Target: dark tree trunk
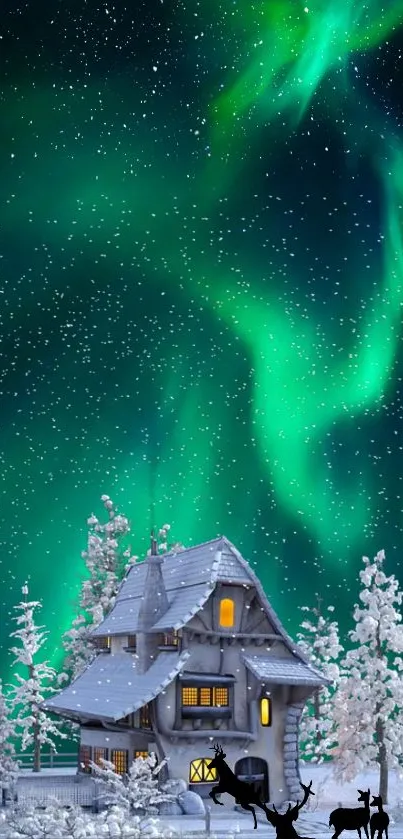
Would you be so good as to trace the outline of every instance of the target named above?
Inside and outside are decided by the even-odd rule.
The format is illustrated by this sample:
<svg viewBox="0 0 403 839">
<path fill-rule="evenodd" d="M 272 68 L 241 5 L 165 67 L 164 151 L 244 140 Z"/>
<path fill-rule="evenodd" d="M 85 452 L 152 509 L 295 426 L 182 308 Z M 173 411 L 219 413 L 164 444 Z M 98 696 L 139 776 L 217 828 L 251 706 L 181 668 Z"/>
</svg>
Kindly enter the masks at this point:
<svg viewBox="0 0 403 839">
<path fill-rule="evenodd" d="M 39 738 L 40 732 L 39 722 L 36 720 L 33 727 L 34 735 L 34 757 L 33 772 L 39 772 L 41 767 L 40 758 L 40 750 L 41 746 Z"/>
<path fill-rule="evenodd" d="M 40 738 L 39 707 L 33 704 L 31 711 L 34 718 L 33 730 L 34 752 L 33 772 L 39 772 L 41 767 L 40 764 L 40 748 L 41 750 Z M 35 681 L 35 668 L 34 664 L 29 664 L 29 674 L 31 679 Z M 36 697 L 38 692 L 34 691 L 33 694 L 34 700 Z"/>
<path fill-rule="evenodd" d="M 388 803 L 388 765 L 386 749 L 384 738 L 385 732 L 383 723 L 378 717 L 376 724 L 376 737 L 378 749 L 378 761 L 380 769 L 379 782 L 379 794 L 382 798 L 383 805 Z"/>
<path fill-rule="evenodd" d="M 379 784 L 379 794 L 382 798 L 383 804 L 387 804 L 388 788 L 388 765 L 386 748 L 385 743 L 385 725 L 379 716 L 382 708 L 382 704 L 378 702 L 375 710 L 376 716 L 375 734 L 378 751 L 378 755 L 377 759 L 380 767 Z M 379 620 L 376 629 L 376 655 L 379 660 L 383 660 L 385 657 L 383 653 L 382 645 L 380 635 L 380 625 Z"/>
<path fill-rule="evenodd" d="M 320 718 L 321 720 L 319 691 L 317 690 L 314 695 L 313 704 L 314 702 L 314 716 L 316 724 L 315 734 L 315 738 L 316 746 L 319 747 L 321 742 L 322 736 L 321 732 L 319 728 Z"/>
</svg>

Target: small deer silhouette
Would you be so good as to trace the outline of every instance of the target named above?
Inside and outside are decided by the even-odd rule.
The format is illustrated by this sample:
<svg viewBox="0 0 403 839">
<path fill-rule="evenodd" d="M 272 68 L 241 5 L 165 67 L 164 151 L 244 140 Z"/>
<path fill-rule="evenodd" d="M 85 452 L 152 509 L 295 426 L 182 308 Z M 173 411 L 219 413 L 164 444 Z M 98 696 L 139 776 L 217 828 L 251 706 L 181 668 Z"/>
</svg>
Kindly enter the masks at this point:
<svg viewBox="0 0 403 839">
<path fill-rule="evenodd" d="M 335 831 L 331 839 L 337 839 L 343 830 L 357 830 L 359 835 L 359 839 L 361 839 L 361 828 L 363 828 L 367 839 L 369 839 L 368 826 L 370 819 L 370 807 L 369 803 L 370 795 L 370 789 L 366 792 L 358 789 L 359 794 L 358 801 L 364 802 L 364 806 L 357 808 L 345 808 L 341 807 L 336 809 L 330 814 L 329 821 L 329 826 L 334 826 Z"/>
<path fill-rule="evenodd" d="M 215 768 L 219 777 L 219 784 L 213 787 L 209 794 L 213 801 L 217 804 L 222 805 L 223 803 L 217 800 L 216 795 L 225 792 L 235 798 L 236 804 L 247 810 L 252 812 L 254 821 L 254 828 L 257 829 L 257 822 L 255 810 L 252 804 L 261 808 L 267 813 L 266 805 L 262 802 L 261 798 L 252 785 L 237 778 L 225 761 L 226 755 L 218 744 L 214 744 L 212 748 L 215 752 L 215 756 L 212 761 L 207 765 L 209 769 Z"/>
<path fill-rule="evenodd" d="M 298 819 L 299 810 L 305 805 L 310 795 L 316 795 L 311 791 L 312 781 L 307 786 L 300 782 L 300 786 L 304 791 L 304 796 L 301 803 L 297 802 L 291 809 L 291 802 L 284 814 L 279 814 L 276 808 L 273 804 L 273 811 L 266 807 L 266 815 L 268 820 L 276 829 L 276 835 L 277 839 L 300 839 L 292 822 Z"/>
<path fill-rule="evenodd" d="M 371 839 L 374 839 L 376 830 L 378 832 L 377 839 L 382 839 L 383 833 L 385 833 L 385 839 L 388 839 L 388 834 L 389 816 L 383 809 L 383 802 L 381 796 L 374 796 L 370 806 L 377 806 L 379 811 L 372 814 L 370 820 L 370 827 Z"/>
</svg>

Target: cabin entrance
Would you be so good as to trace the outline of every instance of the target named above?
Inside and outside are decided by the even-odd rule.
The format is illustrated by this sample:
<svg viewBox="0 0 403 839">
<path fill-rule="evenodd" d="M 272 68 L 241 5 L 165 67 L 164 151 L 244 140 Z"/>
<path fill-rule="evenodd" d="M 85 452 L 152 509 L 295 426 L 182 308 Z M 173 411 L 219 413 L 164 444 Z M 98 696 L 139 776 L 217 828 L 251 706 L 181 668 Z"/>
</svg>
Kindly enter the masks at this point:
<svg viewBox="0 0 403 839">
<path fill-rule="evenodd" d="M 252 784 L 254 788 L 260 795 L 262 802 L 269 802 L 269 788 L 268 767 L 267 762 L 263 759 L 258 757 L 248 756 L 237 761 L 234 768 L 235 775 L 238 779 Z"/>
</svg>

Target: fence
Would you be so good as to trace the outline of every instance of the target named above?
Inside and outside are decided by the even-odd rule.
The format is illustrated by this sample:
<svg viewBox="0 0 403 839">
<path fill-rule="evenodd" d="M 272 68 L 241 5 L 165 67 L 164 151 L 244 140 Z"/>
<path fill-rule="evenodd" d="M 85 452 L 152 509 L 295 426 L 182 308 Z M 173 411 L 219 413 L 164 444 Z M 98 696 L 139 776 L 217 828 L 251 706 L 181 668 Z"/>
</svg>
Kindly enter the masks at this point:
<svg viewBox="0 0 403 839">
<path fill-rule="evenodd" d="M 45 753 L 41 753 L 41 769 L 66 768 L 73 768 L 78 766 L 78 751 L 72 752 L 56 752 L 52 750 L 52 751 Z M 19 761 L 20 769 L 33 769 L 34 755 L 22 751 L 22 753 L 17 753 L 16 756 Z"/>
<path fill-rule="evenodd" d="M 94 783 L 88 784 L 59 784 L 55 785 L 29 784 L 18 785 L 18 800 L 22 801 L 24 805 L 45 806 L 56 798 L 61 806 L 68 805 L 77 805 L 85 807 L 94 807 L 96 798 L 97 791 Z"/>
</svg>

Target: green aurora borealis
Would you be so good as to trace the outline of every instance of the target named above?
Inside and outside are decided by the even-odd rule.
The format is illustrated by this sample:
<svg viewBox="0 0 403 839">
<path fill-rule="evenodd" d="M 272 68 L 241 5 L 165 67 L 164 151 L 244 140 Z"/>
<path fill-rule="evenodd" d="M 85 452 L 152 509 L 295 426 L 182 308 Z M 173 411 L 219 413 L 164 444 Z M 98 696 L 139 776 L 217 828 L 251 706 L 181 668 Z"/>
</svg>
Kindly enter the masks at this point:
<svg viewBox="0 0 403 839">
<path fill-rule="evenodd" d="M 0 312 L 1 336 L 0 413 L 2 620 L 3 669 L 7 671 L 10 616 L 28 574 L 33 597 L 43 599 L 43 621 L 51 631 L 49 652 L 56 658 L 60 635 L 69 624 L 81 574 L 87 515 L 101 515 L 100 495 L 107 492 L 132 521 L 132 552 L 145 551 L 150 524 L 172 523 L 172 536 L 188 545 L 224 533 L 254 563 L 271 601 L 292 633 L 300 620 L 296 606 L 308 603 L 316 591 L 340 608 L 339 621 L 348 620 L 362 554 L 385 548 L 390 572 L 399 572 L 402 547 L 402 342 L 403 258 L 402 1 L 310 0 L 147 2 L 130 7 L 94 2 L 29 2 L 20 7 L 9 1 L 1 46 Z"/>
</svg>

